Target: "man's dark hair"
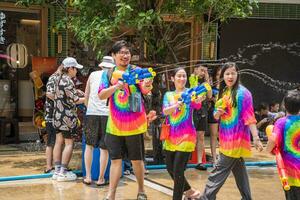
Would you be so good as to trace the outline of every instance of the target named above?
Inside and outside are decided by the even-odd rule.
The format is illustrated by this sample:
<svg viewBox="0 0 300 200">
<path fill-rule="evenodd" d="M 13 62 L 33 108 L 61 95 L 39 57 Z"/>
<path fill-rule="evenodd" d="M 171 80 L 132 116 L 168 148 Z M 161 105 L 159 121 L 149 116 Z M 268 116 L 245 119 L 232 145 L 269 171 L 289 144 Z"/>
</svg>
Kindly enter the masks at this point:
<svg viewBox="0 0 300 200">
<path fill-rule="evenodd" d="M 300 108 L 300 91 L 296 89 L 294 90 L 288 91 L 283 100 L 284 101 L 284 105 L 287 112 L 291 114 L 295 115 L 299 114 Z"/>
<path fill-rule="evenodd" d="M 112 47 L 111 52 L 111 53 L 115 54 L 117 53 L 124 47 L 128 48 L 131 53 L 131 47 L 129 43 L 128 44 L 125 40 L 121 40 L 116 42 L 115 42 Z"/>
<path fill-rule="evenodd" d="M 267 103 L 261 102 L 263 103 L 260 103 L 257 107 L 257 111 L 265 110 L 269 108 L 268 107 Z"/>
<path fill-rule="evenodd" d="M 274 107 L 277 103 L 278 104 L 280 103 L 273 101 L 275 102 L 271 102 L 269 105 L 270 107 Z"/>
</svg>

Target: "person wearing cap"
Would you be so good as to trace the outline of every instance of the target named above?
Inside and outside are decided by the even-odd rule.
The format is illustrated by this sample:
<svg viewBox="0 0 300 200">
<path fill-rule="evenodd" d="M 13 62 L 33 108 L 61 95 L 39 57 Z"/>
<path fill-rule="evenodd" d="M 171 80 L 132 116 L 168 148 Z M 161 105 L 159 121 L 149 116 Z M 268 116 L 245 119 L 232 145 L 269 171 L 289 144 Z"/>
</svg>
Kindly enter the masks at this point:
<svg viewBox="0 0 300 200">
<path fill-rule="evenodd" d="M 121 176 L 122 164 L 122 159 L 127 155 L 128 159 L 131 160 L 134 172 L 138 185 L 138 189 L 137 200 L 146 200 L 147 196 L 144 189 L 144 144 L 143 135 L 147 130 L 147 121 L 144 103 L 142 98 L 142 94 L 148 94 L 152 88 L 152 80 L 146 79 L 137 84 L 128 86 L 129 85 L 119 80 L 119 75 L 138 67 L 134 66 L 130 64 L 131 58 L 130 46 L 125 40 L 115 42 L 111 51 L 116 65 L 110 78 L 108 71 L 102 74 L 98 95 L 100 99 L 105 99 L 109 98 L 109 114 L 106 131 L 105 142 L 111 159 L 111 163 L 109 185 L 109 190 L 105 200 L 114 200 L 116 196 L 116 190 Z"/>
<path fill-rule="evenodd" d="M 45 115 L 44 116 L 46 128 L 47 137 L 46 150 L 46 168 L 43 173 L 48 173 L 52 172 L 53 168 L 52 169 L 53 163 L 53 148 L 55 144 L 56 132 L 55 128 L 53 126 L 53 121 L 54 101 L 55 87 L 57 84 L 58 77 L 60 77 L 63 66 L 61 64 L 57 69 L 49 78 L 46 85 L 46 98 L 45 102 L 44 111 Z"/>
<path fill-rule="evenodd" d="M 77 177 L 74 173 L 66 171 L 72 155 L 73 149 L 73 139 L 76 134 L 76 130 L 78 126 L 78 119 L 77 115 L 76 104 L 80 104 L 84 102 L 84 98 L 80 98 L 78 93 L 72 80 L 76 76 L 78 68 L 82 70 L 83 66 L 77 63 L 76 59 L 71 57 L 66 57 L 62 63 L 63 67 L 61 76 L 58 79 L 54 97 L 54 102 L 53 125 L 56 130 L 56 139 L 54 149 L 54 155 L 55 171 L 52 177 L 52 179 L 59 181 L 68 181 L 75 180 Z M 62 156 L 60 156 L 63 144 L 65 145 Z"/>
<path fill-rule="evenodd" d="M 92 72 L 89 77 L 86 85 L 85 92 L 85 104 L 87 107 L 86 115 L 85 128 L 84 126 L 85 134 L 86 146 L 84 154 L 84 159 L 86 171 L 86 176 L 83 180 L 83 183 L 89 185 L 92 183 L 91 173 L 91 169 L 92 157 L 93 148 L 100 148 L 100 164 L 99 177 L 96 183 L 97 186 L 103 186 L 108 184 L 108 181 L 105 180 L 104 177 L 108 161 L 108 153 L 107 148 L 104 142 L 104 138 L 106 131 L 106 126 L 109 113 L 109 109 L 106 104 L 108 100 L 100 100 L 98 97 L 98 90 L 100 86 L 101 82 L 100 77 L 101 79 L 102 74 L 105 69 L 110 69 L 114 67 L 114 59 L 110 56 L 104 56 L 102 61 L 99 65 L 99 70 Z"/>
</svg>

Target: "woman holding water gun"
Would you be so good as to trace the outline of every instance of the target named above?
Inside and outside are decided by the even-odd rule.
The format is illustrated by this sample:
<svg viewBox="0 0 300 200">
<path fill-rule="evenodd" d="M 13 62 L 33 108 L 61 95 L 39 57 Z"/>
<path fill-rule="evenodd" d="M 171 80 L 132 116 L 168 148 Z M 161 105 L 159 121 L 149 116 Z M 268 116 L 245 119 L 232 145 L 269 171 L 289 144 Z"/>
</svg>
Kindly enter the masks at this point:
<svg viewBox="0 0 300 200">
<path fill-rule="evenodd" d="M 183 68 L 177 68 L 172 72 L 171 79 L 174 83 L 175 87 L 175 91 L 170 91 L 165 94 L 163 100 L 163 112 L 166 117 L 167 122 L 170 124 L 170 130 L 168 138 L 164 142 L 163 147 L 166 153 L 166 161 L 167 169 L 170 175 L 174 181 L 173 200 L 182 200 L 183 192 L 187 198 L 193 198 L 199 195 L 199 191 L 197 191 L 191 188 L 184 175 L 184 171 L 185 169 L 191 153 L 195 149 L 197 136 L 195 128 L 192 119 L 192 114 L 194 109 L 201 109 L 201 103 L 204 97 L 197 97 L 194 101 L 190 101 L 186 103 L 181 99 L 183 95 L 187 90 L 185 87 L 187 80 L 187 74 Z"/>
<path fill-rule="evenodd" d="M 275 123 L 274 128 L 269 125 L 266 130 L 268 137 L 267 151 L 275 153 L 276 157 L 278 171 L 282 184 L 285 194 L 287 200 L 300 200 L 300 90 L 293 90 L 288 92 L 284 98 L 284 102 L 285 108 L 287 112 L 287 116 L 279 119 Z"/>
<path fill-rule="evenodd" d="M 258 136 L 252 101 L 252 96 L 249 90 L 243 86 L 239 84 L 239 70 L 235 63 L 229 62 L 223 66 L 220 77 L 223 79 L 220 83 L 219 95 L 215 107 L 214 117 L 220 120 L 219 136 L 220 148 L 220 155 L 215 167 L 208 178 L 208 180 L 203 194 L 197 199 L 206 200 L 214 200 L 219 190 L 225 182 L 231 171 L 232 171 L 243 200 L 252 200 L 248 176 L 245 165 L 244 157 L 251 157 L 251 152 L 250 131 L 254 139 L 254 145 L 257 150 L 262 151 L 263 147 Z"/>
</svg>

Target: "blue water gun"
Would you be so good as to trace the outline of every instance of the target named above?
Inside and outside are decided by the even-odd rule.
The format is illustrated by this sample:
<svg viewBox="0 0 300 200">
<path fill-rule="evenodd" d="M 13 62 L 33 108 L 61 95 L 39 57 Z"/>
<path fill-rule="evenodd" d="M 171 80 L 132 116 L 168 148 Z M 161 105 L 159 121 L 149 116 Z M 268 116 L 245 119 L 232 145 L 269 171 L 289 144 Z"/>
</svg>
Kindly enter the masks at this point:
<svg viewBox="0 0 300 200">
<path fill-rule="evenodd" d="M 123 73 L 122 76 L 123 81 L 129 85 L 132 85 L 137 84 L 142 80 L 146 78 L 153 78 L 157 75 L 156 74 L 152 68 L 136 68 L 134 69 L 133 69 L 128 72 Z"/>
<path fill-rule="evenodd" d="M 206 95 L 207 92 L 211 90 L 212 90 L 210 85 L 207 83 L 205 83 L 200 85 L 189 89 L 182 93 L 178 98 L 179 101 L 181 101 L 186 104 L 190 104 L 191 102 L 196 100 L 197 97 Z"/>
<path fill-rule="evenodd" d="M 216 88 L 212 88 L 212 93 L 214 96 L 218 95 L 219 91 L 220 90 Z"/>
</svg>

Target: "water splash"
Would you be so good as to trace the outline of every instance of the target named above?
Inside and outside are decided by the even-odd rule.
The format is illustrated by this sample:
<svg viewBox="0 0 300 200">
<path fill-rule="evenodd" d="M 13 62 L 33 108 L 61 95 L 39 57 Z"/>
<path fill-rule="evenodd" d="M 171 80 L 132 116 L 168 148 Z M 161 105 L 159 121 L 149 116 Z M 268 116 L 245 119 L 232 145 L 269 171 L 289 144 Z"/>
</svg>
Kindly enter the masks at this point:
<svg viewBox="0 0 300 200">
<path fill-rule="evenodd" d="M 262 77 L 256 74 L 246 71 L 240 71 L 239 74 L 244 75 L 249 75 L 256 78 L 260 80 L 266 85 L 270 87 L 275 91 L 281 93 L 286 93 L 287 91 L 287 90 L 273 84 Z"/>
<path fill-rule="evenodd" d="M 297 57 L 300 57 L 300 44 L 297 42 L 287 44 L 283 44 L 279 42 L 274 43 L 270 42 L 271 43 L 263 44 L 255 44 L 247 45 L 243 47 L 238 49 L 236 54 L 231 55 L 227 57 L 227 59 L 240 64 L 246 64 L 252 66 L 256 65 L 256 61 L 261 55 L 271 53 L 271 50 L 278 50 L 285 51 L 290 54 Z M 250 59 L 246 57 L 246 52 L 248 52 L 249 51 L 253 51 L 256 53 L 252 55 Z"/>
<path fill-rule="evenodd" d="M 270 84 L 281 88 L 285 90 L 289 90 L 294 89 L 300 86 L 300 83 L 296 83 L 292 82 L 282 81 L 274 79 L 266 74 L 256 70 L 250 69 L 244 69 L 240 70 L 240 73 L 244 73 L 247 74 L 252 75 L 257 78 L 258 77 L 260 77 L 260 80 L 263 80 L 264 83 L 268 83 L 270 86 Z"/>
</svg>

